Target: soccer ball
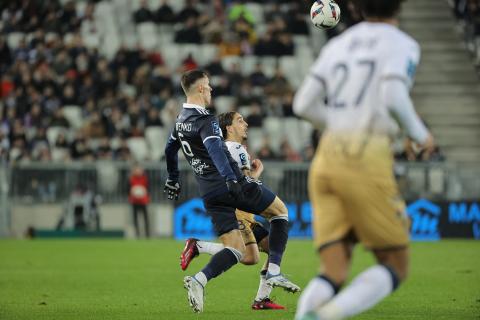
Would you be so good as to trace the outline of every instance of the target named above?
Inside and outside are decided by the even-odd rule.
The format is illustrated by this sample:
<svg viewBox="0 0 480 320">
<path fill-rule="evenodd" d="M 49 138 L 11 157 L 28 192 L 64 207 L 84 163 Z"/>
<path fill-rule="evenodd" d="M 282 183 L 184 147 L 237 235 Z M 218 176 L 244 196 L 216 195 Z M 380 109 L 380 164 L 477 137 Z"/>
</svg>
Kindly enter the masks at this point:
<svg viewBox="0 0 480 320">
<path fill-rule="evenodd" d="M 318 28 L 323 29 L 327 29 L 332 28 L 336 26 L 340 19 L 340 9 L 338 5 L 335 1 L 331 0 L 316 0 L 312 5 L 310 12 L 310 17 L 313 24 Z"/>
</svg>

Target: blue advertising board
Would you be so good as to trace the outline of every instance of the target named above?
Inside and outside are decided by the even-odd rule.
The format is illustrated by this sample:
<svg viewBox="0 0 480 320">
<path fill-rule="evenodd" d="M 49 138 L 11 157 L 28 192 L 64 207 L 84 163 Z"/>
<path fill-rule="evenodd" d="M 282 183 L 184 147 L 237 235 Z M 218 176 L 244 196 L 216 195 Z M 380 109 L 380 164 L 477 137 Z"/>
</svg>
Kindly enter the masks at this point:
<svg viewBox="0 0 480 320">
<path fill-rule="evenodd" d="M 424 199 L 419 199 L 408 204 L 407 211 L 411 221 L 411 239 L 415 241 L 436 241 L 442 238 L 469 238 L 480 239 L 480 201 L 435 202 Z M 192 237 L 208 240 L 216 237 L 210 218 L 206 212 L 201 199 L 197 198 L 185 202 L 176 207 L 174 215 L 174 238 L 179 239 L 184 239 Z M 289 238 L 312 238 L 312 208 L 309 202 L 302 203 L 287 203 L 290 225 Z M 267 225 L 265 220 L 257 219 Z"/>
</svg>

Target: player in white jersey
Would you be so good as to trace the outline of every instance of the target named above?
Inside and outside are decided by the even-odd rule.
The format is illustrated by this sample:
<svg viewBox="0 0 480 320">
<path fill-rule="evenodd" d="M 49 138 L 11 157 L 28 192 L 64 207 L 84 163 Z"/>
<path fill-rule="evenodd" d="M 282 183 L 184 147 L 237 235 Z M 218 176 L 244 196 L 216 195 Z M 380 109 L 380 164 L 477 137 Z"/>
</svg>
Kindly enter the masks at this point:
<svg viewBox="0 0 480 320">
<path fill-rule="evenodd" d="M 218 117 L 220 128 L 225 139 L 225 143 L 232 157 L 247 178 L 253 179 L 260 183 L 258 180 L 264 169 L 262 162 L 258 159 L 251 160 L 249 155 L 243 144 L 247 138 L 247 129 L 248 125 L 240 114 L 232 111 L 221 114 Z M 239 229 L 246 247 L 245 254 L 240 262 L 246 265 L 253 265 L 258 263 L 260 250 L 268 254 L 269 250 L 269 232 L 260 223 L 256 221 L 253 214 L 237 209 L 236 214 L 239 225 Z M 220 243 L 203 241 L 191 238 L 186 241 L 185 248 L 181 256 L 181 266 L 184 271 L 187 268 L 192 259 L 202 253 L 213 255 L 225 247 Z M 280 309 L 285 308 L 270 299 L 272 288 L 268 283 L 266 278 L 269 260 L 267 259 L 263 265 L 260 274 L 260 281 L 257 293 L 251 308 L 255 310 Z M 291 292 L 297 292 L 301 289 L 296 285 L 292 283 L 292 287 L 285 290 Z M 191 250 L 187 249 L 194 247 L 194 254 L 189 254 Z"/>
<path fill-rule="evenodd" d="M 433 138 L 415 112 L 409 94 L 420 55 L 419 45 L 410 37 L 397 28 L 398 21 L 396 17 L 400 9 L 400 0 L 360 0 L 359 4 L 367 20 L 349 29 L 326 45 L 295 96 L 293 108 L 296 114 L 315 123 L 323 123 L 326 127 L 309 172 L 309 193 L 314 213 L 313 221 L 315 244 L 321 259 L 321 274 L 310 281 L 298 303 L 296 319 L 341 319 L 355 315 L 369 309 L 391 293 L 406 276 L 408 267 L 408 219 L 393 176 L 393 159 L 390 141 L 401 125 L 409 136 L 429 152 L 434 148 Z M 354 279 L 351 284 L 339 292 L 340 288 L 348 277 L 353 246 L 358 241 L 373 252 L 377 264 L 365 270 Z"/>
</svg>

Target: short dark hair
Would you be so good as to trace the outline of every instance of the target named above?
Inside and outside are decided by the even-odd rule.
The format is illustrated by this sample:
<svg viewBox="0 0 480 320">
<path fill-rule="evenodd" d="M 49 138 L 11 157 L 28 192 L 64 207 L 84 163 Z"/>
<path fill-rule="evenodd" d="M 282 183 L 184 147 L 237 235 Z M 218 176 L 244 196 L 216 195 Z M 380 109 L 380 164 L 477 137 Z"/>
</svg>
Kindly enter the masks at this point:
<svg viewBox="0 0 480 320">
<path fill-rule="evenodd" d="M 182 76 L 181 79 L 181 85 L 185 93 L 187 93 L 192 85 L 198 80 L 203 78 L 204 77 L 208 77 L 208 73 L 205 71 L 199 69 L 196 69 L 185 72 Z"/>
<path fill-rule="evenodd" d="M 397 15 L 400 10 L 401 4 L 404 0 L 358 0 L 359 7 L 362 13 L 367 17 L 391 18 Z"/>
<path fill-rule="evenodd" d="M 222 130 L 222 134 L 225 139 L 226 139 L 228 134 L 227 131 L 226 127 L 232 125 L 235 114 L 237 114 L 237 112 L 235 111 L 230 111 L 220 114 L 218 117 L 220 129 Z"/>
</svg>

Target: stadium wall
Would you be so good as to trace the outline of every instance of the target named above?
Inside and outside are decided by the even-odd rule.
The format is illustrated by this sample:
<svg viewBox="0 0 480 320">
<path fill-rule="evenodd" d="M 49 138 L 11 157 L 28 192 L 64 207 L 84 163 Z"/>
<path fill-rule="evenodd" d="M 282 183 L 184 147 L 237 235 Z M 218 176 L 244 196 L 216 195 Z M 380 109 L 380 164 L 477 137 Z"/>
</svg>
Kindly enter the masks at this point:
<svg viewBox="0 0 480 320">
<path fill-rule="evenodd" d="M 12 206 L 11 225 L 11 237 L 20 238 L 27 236 L 30 228 L 37 230 L 55 230 L 64 210 L 63 205 L 55 204 L 45 204 L 25 205 L 20 204 Z M 100 229 L 103 231 L 122 231 L 126 238 L 134 238 L 134 233 L 133 224 L 131 216 L 131 209 L 129 205 L 121 204 L 105 204 L 100 206 Z M 173 233 L 173 205 L 155 204 L 149 206 L 150 228 L 154 237 L 171 237 Z"/>
</svg>

